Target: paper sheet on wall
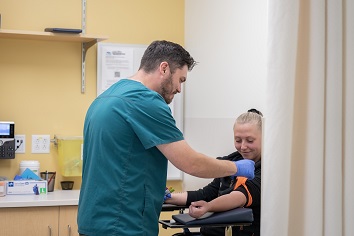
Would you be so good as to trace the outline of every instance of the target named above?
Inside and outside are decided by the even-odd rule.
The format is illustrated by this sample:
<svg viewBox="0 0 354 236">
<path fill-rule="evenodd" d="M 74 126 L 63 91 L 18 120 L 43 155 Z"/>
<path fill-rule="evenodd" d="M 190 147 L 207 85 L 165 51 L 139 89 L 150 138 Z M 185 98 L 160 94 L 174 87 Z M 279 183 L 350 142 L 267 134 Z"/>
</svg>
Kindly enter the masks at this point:
<svg viewBox="0 0 354 236">
<path fill-rule="evenodd" d="M 100 87 L 102 92 L 109 88 L 113 84 L 118 81 L 122 78 L 125 78 L 133 75 L 134 71 L 133 62 L 133 48 L 125 48 L 109 47 L 103 47 L 102 58 L 103 62 L 104 61 L 101 72 L 102 74 Z"/>
</svg>

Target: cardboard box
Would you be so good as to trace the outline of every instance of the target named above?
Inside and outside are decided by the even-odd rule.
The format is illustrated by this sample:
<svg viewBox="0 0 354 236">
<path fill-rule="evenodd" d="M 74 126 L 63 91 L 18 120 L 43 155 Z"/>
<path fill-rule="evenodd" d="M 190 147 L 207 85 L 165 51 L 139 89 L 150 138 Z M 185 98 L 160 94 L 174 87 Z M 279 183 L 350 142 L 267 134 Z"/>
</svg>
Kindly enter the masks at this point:
<svg viewBox="0 0 354 236">
<path fill-rule="evenodd" d="M 18 195 L 33 194 L 38 195 L 47 194 L 47 181 L 45 180 L 41 181 L 33 180 L 14 180 L 12 181 L 7 181 L 6 188 L 6 194 L 9 195 Z"/>
</svg>

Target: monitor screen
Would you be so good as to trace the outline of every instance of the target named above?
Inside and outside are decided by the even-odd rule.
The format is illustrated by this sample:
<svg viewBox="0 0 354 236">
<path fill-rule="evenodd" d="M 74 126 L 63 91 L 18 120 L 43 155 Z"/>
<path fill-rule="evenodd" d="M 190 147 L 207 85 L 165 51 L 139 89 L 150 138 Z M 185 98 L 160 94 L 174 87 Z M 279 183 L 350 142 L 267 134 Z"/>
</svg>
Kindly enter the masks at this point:
<svg viewBox="0 0 354 236">
<path fill-rule="evenodd" d="M 10 135 L 10 124 L 8 123 L 0 123 L 0 135 Z"/>
</svg>

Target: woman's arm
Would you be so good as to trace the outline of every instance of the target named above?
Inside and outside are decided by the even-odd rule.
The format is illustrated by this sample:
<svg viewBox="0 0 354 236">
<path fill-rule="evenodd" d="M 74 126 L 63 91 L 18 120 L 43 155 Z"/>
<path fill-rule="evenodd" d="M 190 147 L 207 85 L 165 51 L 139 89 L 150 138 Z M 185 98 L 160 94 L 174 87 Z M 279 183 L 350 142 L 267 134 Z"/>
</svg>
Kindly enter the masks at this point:
<svg viewBox="0 0 354 236">
<path fill-rule="evenodd" d="M 230 210 L 235 208 L 242 207 L 245 205 L 247 200 L 245 195 L 241 192 L 237 191 L 232 191 L 231 193 L 224 195 L 220 196 L 209 202 L 202 201 L 192 202 L 189 208 L 189 214 L 193 217 L 198 218 L 205 214 L 207 212 L 218 212 Z"/>
<path fill-rule="evenodd" d="M 186 205 L 187 197 L 188 193 L 186 192 L 180 192 L 178 193 L 173 193 L 171 194 L 171 198 L 167 198 L 165 201 L 165 203 L 169 204 L 180 205 Z"/>
</svg>

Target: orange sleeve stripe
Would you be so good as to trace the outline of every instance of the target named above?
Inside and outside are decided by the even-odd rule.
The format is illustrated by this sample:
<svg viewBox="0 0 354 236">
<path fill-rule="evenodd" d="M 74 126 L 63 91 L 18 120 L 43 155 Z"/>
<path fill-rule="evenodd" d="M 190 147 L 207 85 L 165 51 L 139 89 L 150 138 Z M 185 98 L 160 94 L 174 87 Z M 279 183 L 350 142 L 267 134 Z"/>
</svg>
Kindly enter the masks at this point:
<svg viewBox="0 0 354 236">
<path fill-rule="evenodd" d="M 249 191 L 247 185 L 245 184 L 247 180 L 247 178 L 243 177 L 237 177 L 237 181 L 234 187 L 234 191 L 235 190 L 240 186 L 242 185 L 246 190 L 248 195 L 248 202 L 246 206 L 247 207 L 248 207 L 252 204 L 253 200 L 252 201 L 252 196 Z"/>
</svg>

